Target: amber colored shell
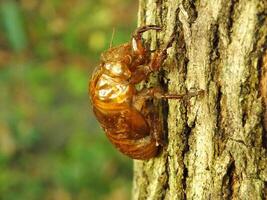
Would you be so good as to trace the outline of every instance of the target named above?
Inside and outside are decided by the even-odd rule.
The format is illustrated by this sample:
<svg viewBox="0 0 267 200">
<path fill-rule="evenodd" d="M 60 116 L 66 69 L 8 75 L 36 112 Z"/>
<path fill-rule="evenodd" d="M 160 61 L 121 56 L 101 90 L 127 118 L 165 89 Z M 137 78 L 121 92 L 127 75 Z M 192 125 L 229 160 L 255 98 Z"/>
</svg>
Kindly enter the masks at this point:
<svg viewBox="0 0 267 200">
<path fill-rule="evenodd" d="M 185 94 L 173 94 L 165 92 L 159 87 L 145 88 L 138 92 L 134 86 L 147 78 L 151 72 L 159 71 L 164 61 L 167 57 L 167 49 L 171 47 L 177 36 L 174 31 L 169 40 L 164 48 L 153 51 L 146 49 L 142 41 L 142 33 L 149 30 L 161 31 L 161 28 L 156 25 L 147 25 L 137 29 L 133 35 L 131 42 L 121 45 L 117 47 L 111 48 L 102 54 L 100 64 L 93 73 L 89 88 L 89 93 L 94 112 L 101 125 L 110 141 L 124 154 L 132 158 L 144 160 L 157 156 L 160 146 L 165 146 L 165 143 L 161 120 L 159 116 L 159 108 L 152 103 L 154 100 L 167 99 L 188 99 L 196 96 L 205 94 L 205 90 L 192 91 Z"/>
<path fill-rule="evenodd" d="M 102 55 L 101 63 L 95 71 L 92 76 L 89 88 L 89 93 L 93 106 L 93 110 L 97 118 L 109 139 L 121 152 L 130 157 L 136 159 L 148 159 L 155 156 L 157 154 L 158 150 L 155 139 L 151 136 L 149 124 L 146 120 L 142 112 L 137 110 L 136 108 L 132 106 L 133 97 L 136 92 L 135 86 L 129 83 L 132 73 L 131 68 L 134 60 L 138 57 L 132 54 L 131 44 L 127 43 L 118 47 L 110 49 Z"/>
</svg>

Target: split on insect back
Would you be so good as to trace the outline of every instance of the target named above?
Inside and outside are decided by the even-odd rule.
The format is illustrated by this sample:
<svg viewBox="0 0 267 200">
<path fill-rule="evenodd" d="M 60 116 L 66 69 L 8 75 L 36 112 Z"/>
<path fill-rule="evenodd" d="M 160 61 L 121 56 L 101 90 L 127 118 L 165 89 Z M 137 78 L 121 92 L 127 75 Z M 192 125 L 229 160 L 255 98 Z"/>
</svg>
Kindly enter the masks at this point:
<svg viewBox="0 0 267 200">
<path fill-rule="evenodd" d="M 167 49 L 171 47 L 175 39 L 175 34 L 173 34 L 164 48 L 152 52 L 144 46 L 142 39 L 142 34 L 147 31 L 151 30 L 158 31 L 162 31 L 160 27 L 156 25 L 147 25 L 136 29 L 133 34 L 130 42 L 109 49 L 101 55 L 100 63 L 92 75 L 89 87 L 89 94 L 95 115 L 110 141 L 114 144 L 116 148 L 124 154 L 134 159 L 146 160 L 155 157 L 159 153 L 160 147 L 164 145 L 163 130 L 159 110 L 155 105 L 150 102 L 154 99 L 188 99 L 203 93 L 203 90 L 191 92 L 184 94 L 172 94 L 166 93 L 159 87 L 141 89 L 137 90 L 135 86 L 142 81 L 147 79 L 152 72 L 159 71 L 163 63 L 167 57 Z"/>
</svg>

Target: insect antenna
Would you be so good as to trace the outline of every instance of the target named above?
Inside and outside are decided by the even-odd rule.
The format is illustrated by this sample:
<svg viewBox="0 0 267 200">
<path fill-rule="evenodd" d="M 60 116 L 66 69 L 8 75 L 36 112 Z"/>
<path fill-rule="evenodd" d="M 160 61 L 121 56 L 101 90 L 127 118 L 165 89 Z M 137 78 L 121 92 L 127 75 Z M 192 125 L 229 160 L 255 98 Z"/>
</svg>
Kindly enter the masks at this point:
<svg viewBox="0 0 267 200">
<path fill-rule="evenodd" d="M 115 28 L 113 26 L 113 29 L 110 43 L 110 49 L 112 47 L 113 43 L 113 41 L 115 33 Z"/>
</svg>

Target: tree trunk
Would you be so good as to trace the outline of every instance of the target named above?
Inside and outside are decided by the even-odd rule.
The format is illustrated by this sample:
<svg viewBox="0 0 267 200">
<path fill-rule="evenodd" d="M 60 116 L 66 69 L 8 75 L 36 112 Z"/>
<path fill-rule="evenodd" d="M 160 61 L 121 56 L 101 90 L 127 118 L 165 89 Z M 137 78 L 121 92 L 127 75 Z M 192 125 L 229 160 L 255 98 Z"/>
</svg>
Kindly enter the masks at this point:
<svg viewBox="0 0 267 200">
<path fill-rule="evenodd" d="M 163 45 L 167 42 L 174 30 L 178 37 L 173 47 L 168 50 L 168 57 L 160 73 L 161 83 L 171 93 L 185 93 L 190 90 L 204 89 L 206 94 L 201 97 L 194 97 L 187 101 L 168 100 L 168 113 L 164 115 L 168 134 L 168 143 L 157 158 L 146 161 L 134 161 L 134 174 L 133 199 L 148 199 L 152 200 L 163 199 L 194 199 L 198 200 L 217 199 L 246 199 L 250 200 L 267 199 L 267 134 L 264 128 L 267 124 L 266 104 L 267 100 L 267 53 L 264 58 L 264 52 L 267 47 L 267 0 L 140 0 L 139 15 L 139 26 L 150 24 L 160 25 L 164 30 L 157 33 L 151 31 L 144 36 L 151 44 L 151 50 Z"/>
</svg>

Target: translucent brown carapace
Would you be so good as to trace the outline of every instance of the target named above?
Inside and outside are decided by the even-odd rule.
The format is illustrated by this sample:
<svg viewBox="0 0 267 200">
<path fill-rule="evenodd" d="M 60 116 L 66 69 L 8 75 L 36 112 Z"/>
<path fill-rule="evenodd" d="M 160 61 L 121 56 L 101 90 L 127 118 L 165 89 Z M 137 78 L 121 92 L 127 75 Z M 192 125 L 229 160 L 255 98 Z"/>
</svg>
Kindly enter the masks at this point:
<svg viewBox="0 0 267 200">
<path fill-rule="evenodd" d="M 153 53 L 148 49 L 145 48 L 142 42 L 142 33 L 148 30 L 154 30 L 158 31 L 162 29 L 155 25 L 147 25 L 136 30 L 132 37 L 131 42 L 124 44 L 117 47 L 111 48 L 102 54 L 100 64 L 93 74 L 90 82 L 89 91 L 94 112 L 101 125 L 110 141 L 123 153 L 134 159 L 138 159 L 145 160 L 154 157 L 158 154 L 159 149 L 164 143 L 162 125 L 159 119 L 159 109 L 149 103 L 150 100 L 154 98 L 180 99 L 186 96 L 194 96 L 198 93 L 191 93 L 184 95 L 177 95 L 165 94 L 158 88 L 154 88 L 144 89 L 140 91 L 136 90 L 135 85 L 148 77 L 151 72 L 159 70 L 167 56 L 167 50 L 172 44 L 175 38 L 174 34 L 164 48 Z"/>
</svg>

